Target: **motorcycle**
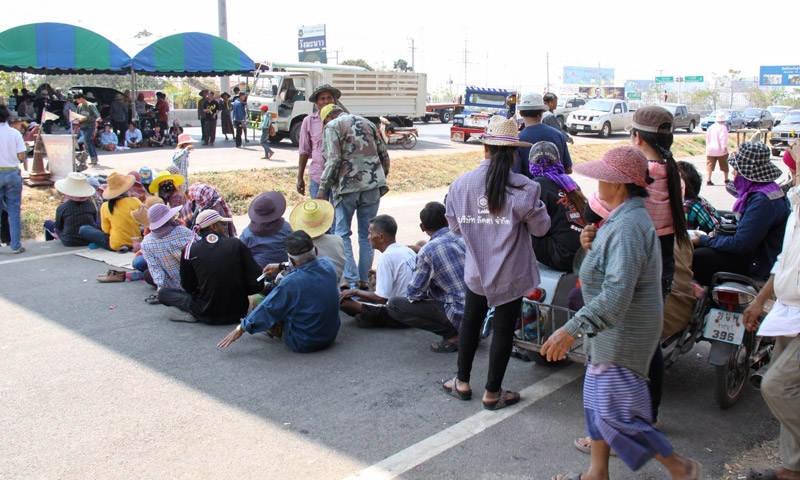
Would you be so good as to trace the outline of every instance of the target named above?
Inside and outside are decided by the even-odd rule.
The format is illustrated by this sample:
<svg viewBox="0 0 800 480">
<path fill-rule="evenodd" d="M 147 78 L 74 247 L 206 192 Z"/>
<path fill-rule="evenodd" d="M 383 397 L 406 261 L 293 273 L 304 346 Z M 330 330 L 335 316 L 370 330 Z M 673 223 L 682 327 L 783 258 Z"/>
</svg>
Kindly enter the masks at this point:
<svg viewBox="0 0 800 480">
<path fill-rule="evenodd" d="M 673 365 L 680 355 L 690 352 L 695 344 L 705 340 L 711 344 L 708 362 L 715 367 L 714 384 L 714 399 L 721 408 L 731 407 L 738 401 L 752 372 L 758 371 L 753 377 L 752 385 L 757 387 L 762 370 L 769 364 L 773 343 L 772 339 L 759 337 L 745 330 L 743 322 L 743 312 L 755 298 L 761 286 L 759 282 L 744 276 L 731 273 L 722 272 L 715 274 L 709 287 L 695 286 L 697 302 L 687 325 L 679 332 L 660 341 L 667 368 Z M 540 365 L 554 365 L 541 355 L 541 348 L 549 336 L 568 321 L 575 312 L 568 308 L 567 300 L 570 292 L 577 285 L 577 274 L 554 271 L 540 264 L 541 284 L 524 298 L 514 340 L 514 350 L 517 356 L 531 360 Z M 582 338 L 577 338 L 566 355 L 566 361 L 585 362 L 586 358 L 582 350 Z"/>
<path fill-rule="evenodd" d="M 379 129 L 382 137 L 387 145 L 399 144 L 406 149 L 413 149 L 417 143 L 418 131 L 415 127 L 395 127 L 387 121 L 386 122 L 382 121 Z"/>
</svg>

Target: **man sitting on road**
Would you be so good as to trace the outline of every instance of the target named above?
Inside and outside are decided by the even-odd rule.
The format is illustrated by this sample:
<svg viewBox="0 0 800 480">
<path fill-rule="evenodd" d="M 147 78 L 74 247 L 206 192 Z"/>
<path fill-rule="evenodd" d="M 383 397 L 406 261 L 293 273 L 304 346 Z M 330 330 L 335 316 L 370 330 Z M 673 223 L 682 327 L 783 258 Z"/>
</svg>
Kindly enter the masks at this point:
<svg viewBox="0 0 800 480">
<path fill-rule="evenodd" d="M 323 349 L 332 344 L 336 337 L 340 326 L 337 278 L 333 264 L 329 259 L 317 256 L 317 250 L 310 236 L 305 231 L 296 231 L 286 237 L 285 244 L 293 268 L 255 309 L 230 333 L 217 346 L 223 348 L 234 342 L 246 331 L 250 333 L 265 332 L 275 338 L 281 338 L 290 349 L 299 353 L 308 353 Z"/>
<path fill-rule="evenodd" d="M 417 252 L 415 268 L 405 296 L 395 296 L 388 300 L 388 313 L 393 320 L 411 327 L 423 329 L 442 336 L 441 341 L 430 345 L 431 351 L 441 353 L 455 352 L 458 348 L 459 329 L 464 312 L 466 285 L 464 279 L 465 245 L 463 238 L 450 230 L 445 215 L 445 206 L 437 202 L 429 202 L 420 213 L 421 229 L 430 237 L 430 241 Z"/>
<path fill-rule="evenodd" d="M 343 291 L 340 296 L 340 309 L 348 314 L 355 317 L 356 325 L 361 328 L 383 326 L 395 328 L 407 328 L 406 324 L 395 321 L 389 315 L 386 304 L 390 298 L 405 294 L 413 272 L 416 256 L 415 252 L 407 247 L 396 243 L 397 223 L 390 215 L 379 215 L 369 220 L 368 235 L 370 246 L 382 253 L 378 260 L 376 271 L 376 283 L 375 292 L 353 288 Z"/>
<path fill-rule="evenodd" d="M 130 122 L 128 128 L 125 132 L 125 146 L 129 148 L 137 148 L 141 147 L 142 143 L 142 135 L 141 130 L 136 127 L 134 123 Z"/>
<path fill-rule="evenodd" d="M 204 210 L 197 217 L 194 227 L 195 231 L 199 231 L 200 239 L 191 241 L 184 249 L 180 262 L 180 274 L 182 290 L 171 288 L 160 288 L 159 293 L 159 302 L 170 307 L 169 320 L 179 322 L 194 323 L 199 321 L 208 324 L 222 325 L 238 323 L 247 313 L 249 304 L 248 296 L 260 292 L 263 286 L 258 279 L 261 274 L 261 270 L 247 247 L 239 239 L 226 236 L 227 228 L 220 222 L 231 222 L 232 218 L 224 218 L 213 210 Z"/>
</svg>

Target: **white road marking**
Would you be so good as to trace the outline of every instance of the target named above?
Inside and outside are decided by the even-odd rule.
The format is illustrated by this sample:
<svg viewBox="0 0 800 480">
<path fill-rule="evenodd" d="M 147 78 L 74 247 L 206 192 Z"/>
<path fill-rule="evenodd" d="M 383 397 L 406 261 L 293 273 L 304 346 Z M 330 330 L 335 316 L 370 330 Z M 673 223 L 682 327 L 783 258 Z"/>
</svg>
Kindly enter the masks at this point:
<svg viewBox="0 0 800 480">
<path fill-rule="evenodd" d="M 66 252 L 62 252 L 50 254 L 30 256 L 24 256 L 23 252 L 23 256 L 10 260 L 0 261 L 0 265 L 24 262 L 61 256 L 71 255 L 75 255 L 77 253 L 74 251 L 70 251 Z"/>
<path fill-rule="evenodd" d="M 425 462 L 451 448 L 469 439 L 551 394 L 582 376 L 586 368 L 579 364 L 573 364 L 524 389 L 520 393 L 522 398 L 517 405 L 497 411 L 483 410 L 476 414 L 377 463 L 344 479 L 346 480 L 385 480 L 392 479 Z"/>
</svg>

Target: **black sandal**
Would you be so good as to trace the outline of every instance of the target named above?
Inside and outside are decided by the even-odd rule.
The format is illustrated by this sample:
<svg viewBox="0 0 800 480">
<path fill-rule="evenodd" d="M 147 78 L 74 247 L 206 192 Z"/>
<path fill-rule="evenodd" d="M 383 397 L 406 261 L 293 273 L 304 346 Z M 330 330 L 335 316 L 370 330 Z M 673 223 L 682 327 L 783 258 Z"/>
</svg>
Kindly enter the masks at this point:
<svg viewBox="0 0 800 480">
<path fill-rule="evenodd" d="M 457 390 L 457 376 L 453 376 L 451 388 L 446 386 L 447 380 L 441 380 L 442 388 L 451 395 L 462 400 L 466 401 L 472 399 L 472 391 L 470 390 L 465 392 Z"/>
<path fill-rule="evenodd" d="M 447 339 L 443 338 L 440 342 L 436 343 L 430 345 L 430 351 L 437 353 L 450 353 L 458 351 L 458 343 L 451 342 Z"/>
<path fill-rule="evenodd" d="M 161 303 L 159 299 L 157 294 L 151 294 L 151 295 L 145 298 L 145 302 L 151 305 L 156 305 Z"/>
<path fill-rule="evenodd" d="M 499 397 L 497 400 L 486 402 L 488 401 L 483 401 L 483 405 L 485 409 L 490 410 L 498 410 L 515 404 L 519 402 L 520 398 L 520 394 L 518 392 L 514 392 L 501 389 Z M 511 398 L 507 398 L 507 395 L 511 395 Z"/>
</svg>

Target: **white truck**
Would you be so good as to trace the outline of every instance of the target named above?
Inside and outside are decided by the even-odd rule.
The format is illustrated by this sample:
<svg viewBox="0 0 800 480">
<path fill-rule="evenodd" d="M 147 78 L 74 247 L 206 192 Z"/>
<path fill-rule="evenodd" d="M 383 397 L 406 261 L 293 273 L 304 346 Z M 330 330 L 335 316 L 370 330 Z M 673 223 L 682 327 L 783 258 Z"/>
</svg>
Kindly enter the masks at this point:
<svg viewBox="0 0 800 480">
<path fill-rule="evenodd" d="M 601 138 L 608 138 L 612 132 L 622 131 L 632 118 L 632 113 L 629 109 L 626 101 L 614 99 L 594 99 L 587 102 L 582 109 L 570 113 L 567 119 L 566 124 L 569 133 L 573 135 L 580 133 L 598 133 Z"/>
<path fill-rule="evenodd" d="M 315 105 L 307 99 L 318 85 L 329 84 L 341 91 L 340 103 L 350 112 L 364 117 L 379 125 L 381 115 L 397 126 L 413 127 L 413 118 L 424 117 L 426 108 L 427 82 L 426 73 L 380 71 L 368 71 L 359 67 L 332 66 L 317 64 L 273 64 L 261 64 L 255 76 L 246 101 L 251 113 L 259 113 L 261 105 L 267 105 L 276 127 L 276 134 L 268 139 L 272 143 L 277 143 L 287 137 L 295 147 L 299 144 L 299 135 L 302 119 L 315 111 Z"/>
</svg>

